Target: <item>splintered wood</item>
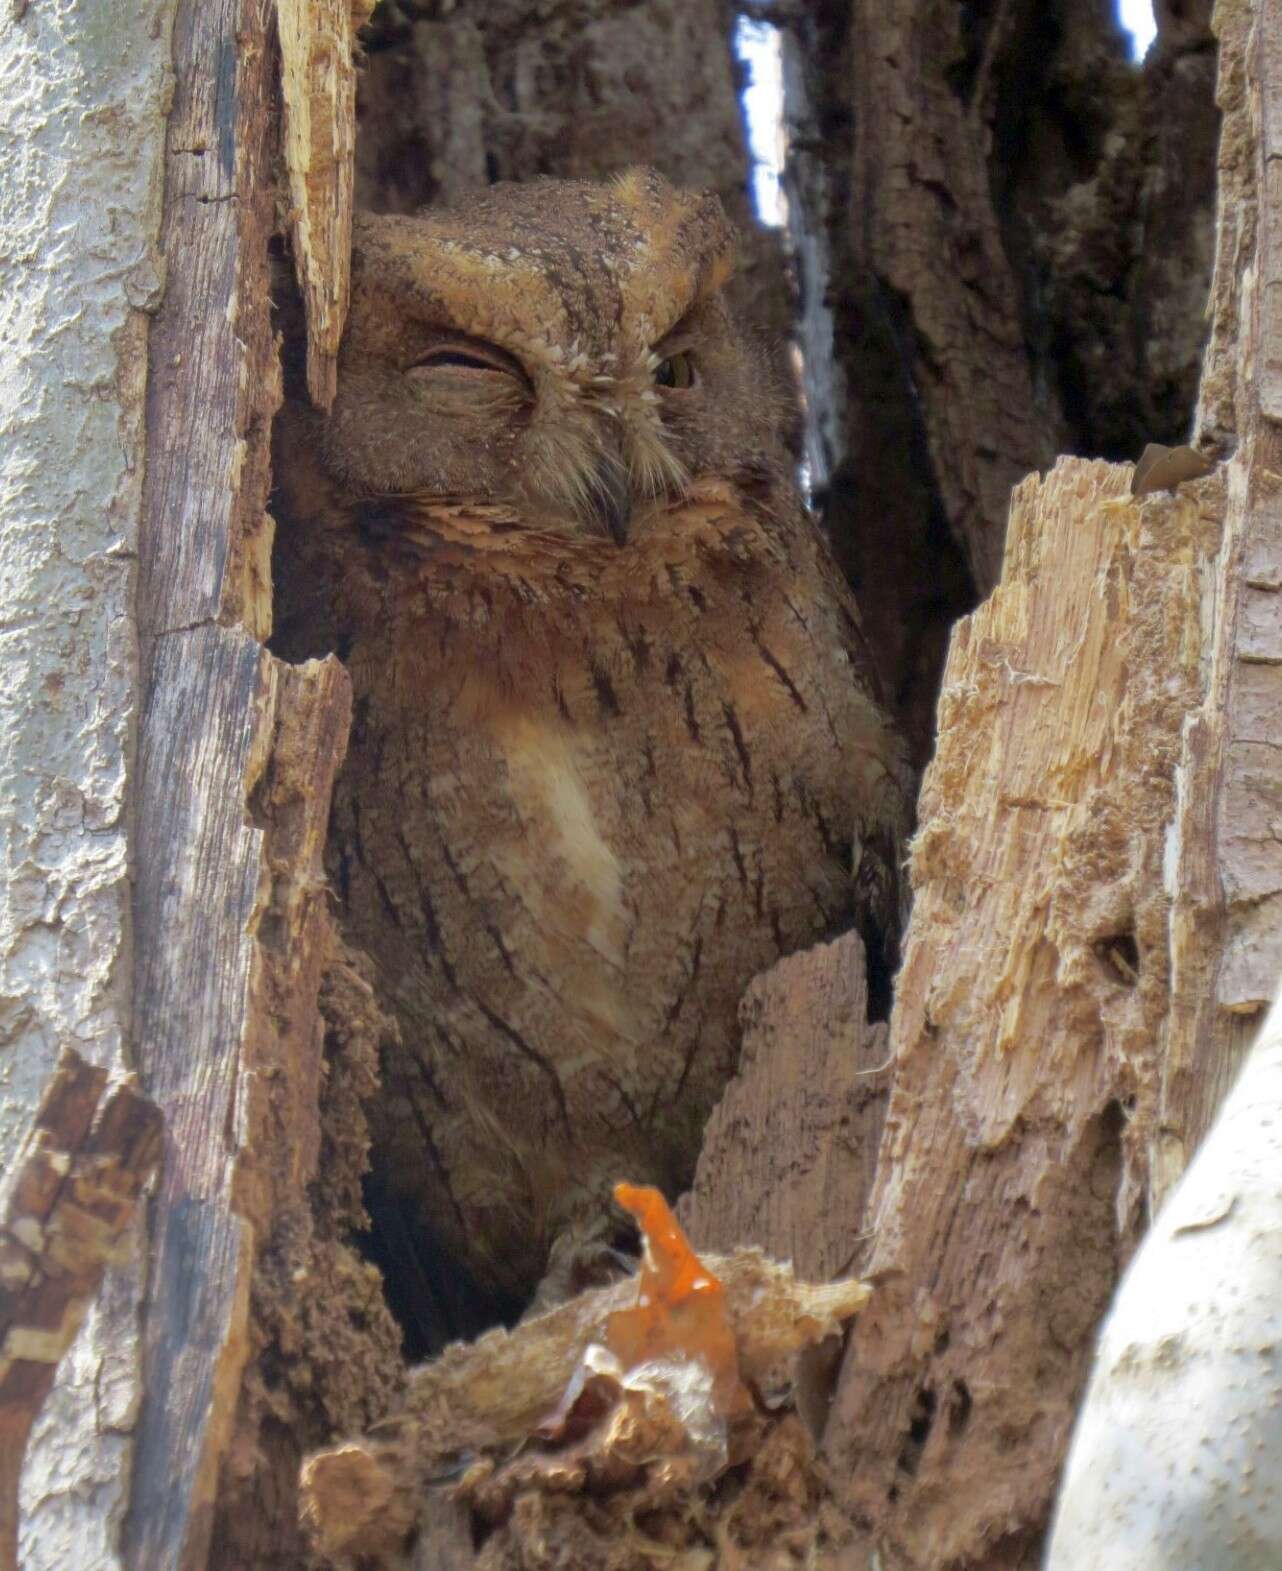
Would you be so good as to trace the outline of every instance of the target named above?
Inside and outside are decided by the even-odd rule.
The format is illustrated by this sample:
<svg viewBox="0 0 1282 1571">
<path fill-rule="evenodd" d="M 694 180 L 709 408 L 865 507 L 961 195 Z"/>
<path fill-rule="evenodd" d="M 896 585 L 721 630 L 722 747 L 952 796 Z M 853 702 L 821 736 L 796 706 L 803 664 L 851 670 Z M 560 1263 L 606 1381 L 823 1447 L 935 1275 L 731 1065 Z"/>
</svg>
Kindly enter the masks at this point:
<svg viewBox="0 0 1282 1571">
<path fill-rule="evenodd" d="M 161 1154 L 162 1128 L 159 1110 L 128 1080 L 107 1091 L 107 1071 L 85 1063 L 73 1050 L 65 1049 L 0 1197 L 0 1571 L 11 1571 L 17 1564 L 18 1487 L 28 1434 L 53 1381 L 58 1363 L 69 1348 L 133 1216 L 143 1188 L 155 1170 Z"/>
<path fill-rule="evenodd" d="M 354 177 L 355 104 L 355 34 L 373 11 L 373 0 L 277 0 L 285 126 L 284 144 L 291 205 L 290 222 L 295 269 L 307 314 L 307 388 L 314 403 L 327 411 L 335 396 L 337 355 L 348 308 Z"/>
<path fill-rule="evenodd" d="M 1170 895 L 1163 876 L 1186 718 L 1200 704 L 1224 496 L 1219 475 L 1134 500 L 1130 467 L 1063 459 L 1046 478 L 1030 477 L 1014 491 L 1003 578 L 989 600 L 955 630 L 940 699 L 938 752 L 925 777 L 912 862 L 914 908 L 890 1033 L 895 1077 L 866 1225 L 874 1241 L 859 1269 L 879 1286 L 846 1357 L 825 1441 L 844 1502 L 908 1565 L 973 1563 L 1001 1538 L 1024 1565 L 1044 1524 L 1098 1321 L 1144 1217 L 1151 1148 L 1157 1139 L 1162 1045 L 1168 1016 Z"/>
</svg>

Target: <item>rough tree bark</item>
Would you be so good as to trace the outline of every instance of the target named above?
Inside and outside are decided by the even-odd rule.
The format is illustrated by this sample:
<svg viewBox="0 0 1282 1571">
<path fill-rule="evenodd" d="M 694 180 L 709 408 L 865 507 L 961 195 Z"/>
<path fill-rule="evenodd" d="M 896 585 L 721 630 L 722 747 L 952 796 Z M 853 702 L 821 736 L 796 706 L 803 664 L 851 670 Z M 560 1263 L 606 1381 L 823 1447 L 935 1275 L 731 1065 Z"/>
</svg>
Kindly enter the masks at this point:
<svg viewBox="0 0 1282 1571">
<path fill-rule="evenodd" d="M 319 867 L 329 787 L 345 746 L 347 683 L 335 661 L 287 669 L 263 651 L 270 628 L 269 428 L 280 394 L 270 316 L 268 243 L 282 217 L 322 258 L 311 280 L 317 394 L 342 314 L 343 211 L 308 210 L 327 178 L 300 176 L 277 207 L 281 96 L 269 0 L 180 0 L 93 20 L 83 8 L 19 2 L 0 37 L 15 213 L 6 327 L 3 593 L 19 679 L 5 686 L 3 946 L 10 1062 L 0 1136 L 10 1143 L 64 1039 L 112 1068 L 131 1060 L 166 1118 L 166 1160 L 151 1219 L 149 1280 L 118 1274 L 55 1392 L 26 1480 L 24 1565 L 299 1567 L 295 1480 L 302 1451 L 376 1419 L 404 1375 L 376 1279 L 349 1248 L 360 1219 L 358 1102 L 384 1025 L 362 978 L 333 967 Z M 1275 672 L 1274 364 L 1257 352 L 1276 306 L 1276 247 L 1244 170 L 1256 158 L 1248 64 L 1264 60 L 1274 0 L 1221 0 L 1223 141 L 1216 312 L 1200 430 L 1229 467 L 1173 497 L 1128 498 L 1124 469 L 1071 463 L 1019 489 L 1005 581 L 955 640 L 915 865 L 919 901 L 890 1039 L 895 1079 L 886 1102 L 881 1030 L 863 1029 L 849 942 L 797 959 L 760 983 L 748 1005 L 753 1048 L 714 1125 L 691 1205 L 693 1226 L 782 1249 L 801 1239 L 819 1271 L 866 1263 L 880 1289 L 846 1356 L 825 1442 L 838 1499 L 885 1564 L 1032 1565 L 1094 1327 L 1126 1249 L 1205 1126 L 1278 965 L 1277 883 L 1261 815 Z M 942 0 L 833 3 L 792 10 L 795 209 L 805 320 L 822 324 L 821 291 L 834 285 L 833 378 L 812 399 L 831 442 L 830 526 L 885 635 L 888 681 L 922 754 L 946 621 L 996 580 L 1009 486 L 1063 447 L 1123 456 L 1137 435 L 1178 438 L 1188 405 L 1209 179 L 1205 7 L 1163 7 L 1163 44 L 1142 77 L 1127 74 L 1101 4 L 999 2 L 970 33 Z M 371 206 L 406 207 L 490 178 L 603 173 L 642 157 L 748 211 L 727 4 L 572 0 L 540 7 L 403 2 L 376 17 L 365 78 L 355 184 Z M 297 83 L 339 106 L 352 22 L 344 8 L 286 8 Z M 782 330 L 789 297 L 775 241 L 757 231 L 738 289 L 760 323 Z M 350 144 L 321 118 L 298 143 L 341 166 Z M 770 1168 L 754 1167 L 742 1135 L 771 1118 Z M 811 1072 L 789 1074 L 772 1056 L 801 1040 Z M 1165 266 L 1183 203 L 1193 210 L 1182 259 Z M 171 46 L 174 97 L 162 159 L 160 138 Z M 811 1418 L 825 1419 L 825 1369 L 816 1367 Z"/>
<path fill-rule="evenodd" d="M 132 595 L 141 503 L 147 320 L 164 283 L 158 242 L 172 0 L 151 0 L 107 13 L 56 2 L 8 7 L 0 24 L 0 179 L 3 183 L 0 313 L 0 592 L 4 679 L 0 687 L 0 955 L 0 1169 L 8 1171 L 63 1045 L 74 1046 L 91 1065 L 117 1074 L 130 1063 L 129 816 L 133 805 L 130 754 L 139 687 Z M 21 1563 L 30 1571 L 76 1564 L 97 1571 L 117 1567 L 139 1386 L 138 1305 L 142 1288 L 140 1250 L 133 1248 L 110 1278 L 42 1410 L 24 1476 Z"/>
</svg>

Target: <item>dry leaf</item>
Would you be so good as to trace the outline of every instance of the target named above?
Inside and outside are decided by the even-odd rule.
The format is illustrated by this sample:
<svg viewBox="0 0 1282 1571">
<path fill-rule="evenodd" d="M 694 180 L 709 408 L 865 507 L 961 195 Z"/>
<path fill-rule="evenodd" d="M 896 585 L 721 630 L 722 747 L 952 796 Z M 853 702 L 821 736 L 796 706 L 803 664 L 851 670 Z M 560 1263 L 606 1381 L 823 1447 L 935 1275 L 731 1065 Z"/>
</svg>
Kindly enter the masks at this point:
<svg viewBox="0 0 1282 1571">
<path fill-rule="evenodd" d="M 1135 467 L 1131 485 L 1131 495 L 1138 496 L 1162 490 L 1174 491 L 1182 482 L 1199 478 L 1211 473 L 1215 466 L 1215 462 L 1188 445 L 1171 448 L 1157 443 L 1148 443 Z"/>
</svg>

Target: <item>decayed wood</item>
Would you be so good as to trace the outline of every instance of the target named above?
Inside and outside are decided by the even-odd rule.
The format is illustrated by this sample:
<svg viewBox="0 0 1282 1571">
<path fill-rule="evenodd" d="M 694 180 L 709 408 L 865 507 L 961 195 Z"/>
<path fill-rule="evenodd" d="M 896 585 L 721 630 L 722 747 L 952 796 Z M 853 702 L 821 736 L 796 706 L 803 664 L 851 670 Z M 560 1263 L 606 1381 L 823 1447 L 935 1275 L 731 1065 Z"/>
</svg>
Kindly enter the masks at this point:
<svg viewBox="0 0 1282 1571">
<path fill-rule="evenodd" d="M 890 1033 L 896 1073 L 867 1221 L 873 1243 L 858 1268 L 879 1286 L 846 1357 L 825 1443 L 844 1499 L 887 1551 L 904 1564 L 1033 1565 L 1097 1324 L 1144 1214 L 1150 1148 L 1158 1135 L 1161 1034 L 1167 1013 L 1169 896 L 1162 873 L 1185 715 L 1203 700 L 1205 642 L 1224 501 L 1220 477 L 1132 500 L 1130 468 L 1063 459 L 1045 479 L 1028 478 L 1013 495 L 1004 577 L 991 598 L 955 630 L 940 706 L 938 752 L 925 777 L 912 864 L 914 910 Z"/>
<path fill-rule="evenodd" d="M 149 336 L 145 524 L 140 541 L 138 612 L 145 659 L 155 638 L 183 636 L 211 621 L 238 622 L 260 637 L 270 632 L 270 523 L 264 511 L 269 477 L 268 425 L 280 401 L 279 376 L 271 331 L 267 240 L 275 218 L 272 161 L 274 62 L 268 46 L 269 0 L 187 0 L 180 8 L 174 35 L 174 102 L 169 123 L 161 245 L 166 263 L 165 296 Z"/>
<path fill-rule="evenodd" d="M 849 933 L 831 943 L 785 958 L 749 986 L 741 1008 L 744 1036 L 739 1069 L 709 1121 L 693 1185 L 680 1208 L 682 1220 L 697 1248 L 725 1252 L 738 1245 L 755 1245 L 777 1260 L 789 1260 L 803 1280 L 829 1281 L 849 1271 L 859 1250 L 859 1229 L 872 1183 L 889 1082 L 887 1027 L 868 1023 L 865 952 L 858 934 Z"/>
<path fill-rule="evenodd" d="M 169 848 L 170 862 L 139 883 L 140 926 L 171 936 L 140 951 L 139 1020 L 147 1031 L 151 1085 L 169 1120 L 169 1151 L 159 1202 L 146 1348 L 146 1389 L 133 1497 L 132 1551 L 140 1564 L 204 1565 L 219 1476 L 239 1413 L 254 1494 L 255 1429 L 263 1414 L 241 1398 L 241 1376 L 262 1340 L 247 1318 L 255 1256 L 282 1214 L 298 1223 L 317 1167 L 321 1029 L 316 1004 L 322 966 L 329 955 L 321 858 L 332 778 L 341 759 L 348 720 L 348 686 L 337 661 L 284 668 L 244 634 L 209 627 L 179 639 L 159 639 L 153 668 L 154 692 L 166 699 L 140 782 L 161 804 L 149 834 Z M 282 1544 L 292 1535 L 294 1512 L 287 1496 L 243 1528 Z M 203 717 L 203 734 L 193 737 L 182 718 Z M 296 1469 L 296 1454 L 278 1463 L 287 1480 Z M 196 789 L 174 789 L 187 778 Z"/>
<path fill-rule="evenodd" d="M 87 1064 L 72 1050 L 64 1049 L 26 1140 L 0 1194 L 0 1571 L 15 1571 L 17 1564 L 18 1489 L 30 1428 L 53 1383 L 59 1361 L 72 1343 L 161 1153 L 161 1123 L 158 1111 L 129 1080 L 116 1085 L 103 1101 L 108 1071 Z"/>
<path fill-rule="evenodd" d="M 246 1352 L 245 1323 L 253 1242 L 252 1230 L 231 1207 L 232 1167 L 244 1127 L 246 1091 L 239 1053 L 253 945 L 250 925 L 259 899 L 258 833 L 246 824 L 244 783 L 256 744 L 260 649 L 248 635 L 209 626 L 157 639 L 149 671 L 150 691 L 140 750 L 140 836 L 136 904 L 138 1053 L 146 1086 L 165 1112 L 167 1157 L 155 1208 L 144 1354 L 144 1384 L 126 1548 L 134 1564 L 202 1567 L 218 1461 L 226 1444 Z"/>
<path fill-rule="evenodd" d="M 1176 901 L 1172 933 L 1172 1001 L 1162 1095 L 1164 1139 L 1155 1176 L 1155 1201 L 1177 1180 L 1218 1106 L 1282 976 L 1282 853 L 1277 836 L 1277 743 L 1282 730 L 1282 413 L 1277 397 L 1276 363 L 1282 276 L 1282 11 L 1276 0 L 1225 0 L 1215 10 L 1221 50 L 1219 97 L 1223 115 L 1216 271 L 1212 291 L 1212 327 L 1197 424 L 1202 441 L 1229 450 L 1223 570 L 1208 591 L 1216 615 L 1206 651 L 1209 674 L 1206 701 L 1188 717 L 1180 776 L 1180 801 L 1172 845 L 1172 884 Z"/>
<path fill-rule="evenodd" d="M 246 1542 L 280 1564 L 296 1537 L 291 1487 L 299 1452 L 259 1443 L 265 1396 L 260 1379 L 245 1393 L 244 1376 L 289 1308 L 262 1278 L 262 1253 L 271 1246 L 295 1300 L 326 1286 L 338 1300 L 355 1277 L 340 1261 L 311 1252 L 306 1186 L 317 1176 L 322 1037 L 316 995 L 330 950 L 321 859 L 330 788 L 345 746 L 349 701 L 346 677 L 335 661 L 290 669 L 266 655 L 257 639 L 270 632 L 269 432 L 281 385 L 271 325 L 268 244 L 277 213 L 273 174 L 277 89 L 270 0 L 218 0 L 182 7 L 175 33 L 176 98 L 170 127 L 163 238 L 169 285 L 150 342 L 147 481 L 138 593 L 147 695 L 139 743 L 136 939 L 136 1038 L 140 1071 L 167 1118 L 167 1159 L 154 1213 L 153 1262 L 146 1315 L 144 1390 L 125 1550 L 130 1564 L 198 1571 L 231 1501 L 242 1507 L 235 1544 L 224 1530 L 218 1563 L 230 1568 Z M 342 331 L 326 246 L 347 247 L 332 210 L 314 241 L 314 281 L 330 278 L 325 334 Z M 347 138 L 323 177 L 350 192 L 350 101 Z M 385 1393 L 371 1375 L 371 1401 Z"/>
<path fill-rule="evenodd" d="M 334 776 L 343 756 L 350 717 L 350 688 L 344 668 L 333 658 L 293 668 L 264 655 L 261 668 L 262 727 L 247 779 L 252 820 L 262 830 L 260 894 L 250 927 L 255 940 L 241 1047 L 241 1114 L 230 1177 L 232 1206 L 253 1228 L 255 1252 L 247 1343 L 248 1362 L 218 1487 L 210 1564 L 222 1571 L 304 1563 L 296 1494 L 299 1464 L 305 1450 L 382 1415 L 402 1378 L 399 1331 L 382 1303 L 379 1274 L 333 1234 L 335 1221 L 346 1234 L 362 1217 L 330 1215 L 331 1175 L 320 1172 L 324 1139 L 321 1116 L 322 1089 L 337 1070 L 324 1059 L 324 1026 L 316 1004 L 323 978 L 336 962 L 323 855 Z"/>
<path fill-rule="evenodd" d="M 251 820 L 262 833 L 258 903 L 250 924 L 256 943 L 251 963 L 242 1068 L 272 1090 L 246 1100 L 242 1141 L 234 1173 L 237 1210 L 264 1229 L 282 1205 L 302 1203 L 306 1186 L 315 1176 L 320 1145 L 319 1100 L 323 1032 L 317 1002 L 323 968 L 330 959 L 329 894 L 322 864 L 333 780 L 345 752 L 350 715 L 350 684 L 342 665 L 334 658 L 294 667 L 264 656 L 260 665 L 261 720 L 245 783 Z"/>
<path fill-rule="evenodd" d="M 374 0 L 276 0 L 284 123 L 283 143 L 291 203 L 290 226 L 294 263 L 307 317 L 307 384 L 312 401 L 327 411 L 335 396 L 337 355 L 348 308 L 354 173 L 355 105 L 355 31 L 369 19 Z"/>
</svg>

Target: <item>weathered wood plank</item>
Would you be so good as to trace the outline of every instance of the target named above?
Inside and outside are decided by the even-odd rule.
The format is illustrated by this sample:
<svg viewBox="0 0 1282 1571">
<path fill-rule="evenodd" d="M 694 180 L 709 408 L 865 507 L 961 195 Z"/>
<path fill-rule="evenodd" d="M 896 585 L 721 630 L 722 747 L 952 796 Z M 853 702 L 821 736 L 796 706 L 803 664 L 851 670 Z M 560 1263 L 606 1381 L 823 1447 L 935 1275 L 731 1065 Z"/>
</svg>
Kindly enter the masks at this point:
<svg viewBox="0 0 1282 1571">
<path fill-rule="evenodd" d="M 270 726 L 259 635 L 270 627 L 267 497 L 270 420 L 280 398 L 271 326 L 266 244 L 274 221 L 272 168 L 274 71 L 268 0 L 191 0 L 180 7 L 174 38 L 175 95 L 166 160 L 163 242 L 168 288 L 150 338 L 147 473 L 137 596 L 146 695 L 139 733 L 135 907 L 135 1043 L 140 1074 L 167 1119 L 166 1160 L 153 1217 L 153 1261 L 145 1319 L 144 1384 L 125 1551 L 130 1565 L 197 1569 L 205 1564 L 218 1466 L 231 1429 L 247 1347 L 245 1328 L 254 1233 L 233 1205 L 234 1165 L 253 1088 L 244 1073 L 243 1038 L 262 880 L 260 831 L 247 822 L 247 777 Z"/>
<path fill-rule="evenodd" d="M 135 1029 L 144 1084 L 166 1115 L 166 1159 L 154 1213 L 145 1339 L 144 1389 L 126 1545 L 132 1564 L 202 1567 L 218 1463 L 228 1436 L 246 1351 L 245 1328 L 253 1238 L 247 1223 L 230 1209 L 231 1168 L 246 1118 L 240 1045 L 252 957 L 251 923 L 259 898 L 259 834 L 245 823 L 245 782 L 254 747 L 261 650 L 248 634 L 207 626 L 156 640 L 139 757 L 138 793 L 142 808 L 135 907 L 137 950 Z"/>
<path fill-rule="evenodd" d="M 144 640 L 222 618 L 264 636 L 270 631 L 269 572 L 271 525 L 264 512 L 269 475 L 271 417 L 279 403 L 279 375 L 271 332 L 267 240 L 274 223 L 273 143 L 274 59 L 269 46 L 270 0 L 187 0 L 179 9 L 174 38 L 174 99 L 167 146 L 162 247 L 167 265 L 165 299 L 150 331 L 145 516 L 139 551 L 139 622 Z"/>
<path fill-rule="evenodd" d="M 137 900 L 139 932 L 159 936 L 139 948 L 137 1024 L 147 1055 L 149 1087 L 169 1119 L 167 1157 L 153 1227 L 154 1266 L 146 1331 L 146 1377 L 130 1523 L 129 1549 L 137 1564 L 203 1565 L 213 1525 L 220 1467 L 239 1416 L 253 1449 L 257 1410 L 244 1411 L 239 1390 L 247 1361 L 260 1343 L 247 1318 L 256 1251 L 281 1208 L 306 1213 L 306 1190 L 318 1166 L 321 1026 L 315 1002 L 328 949 L 322 855 L 332 779 L 342 756 L 349 716 L 347 677 L 335 660 L 290 668 L 266 655 L 254 639 L 229 628 L 206 627 L 157 640 L 138 789 L 155 806 L 146 839 L 154 854 L 140 860 Z M 278 1535 L 291 1531 L 293 1511 L 277 1510 L 258 1525 Z"/>
</svg>

